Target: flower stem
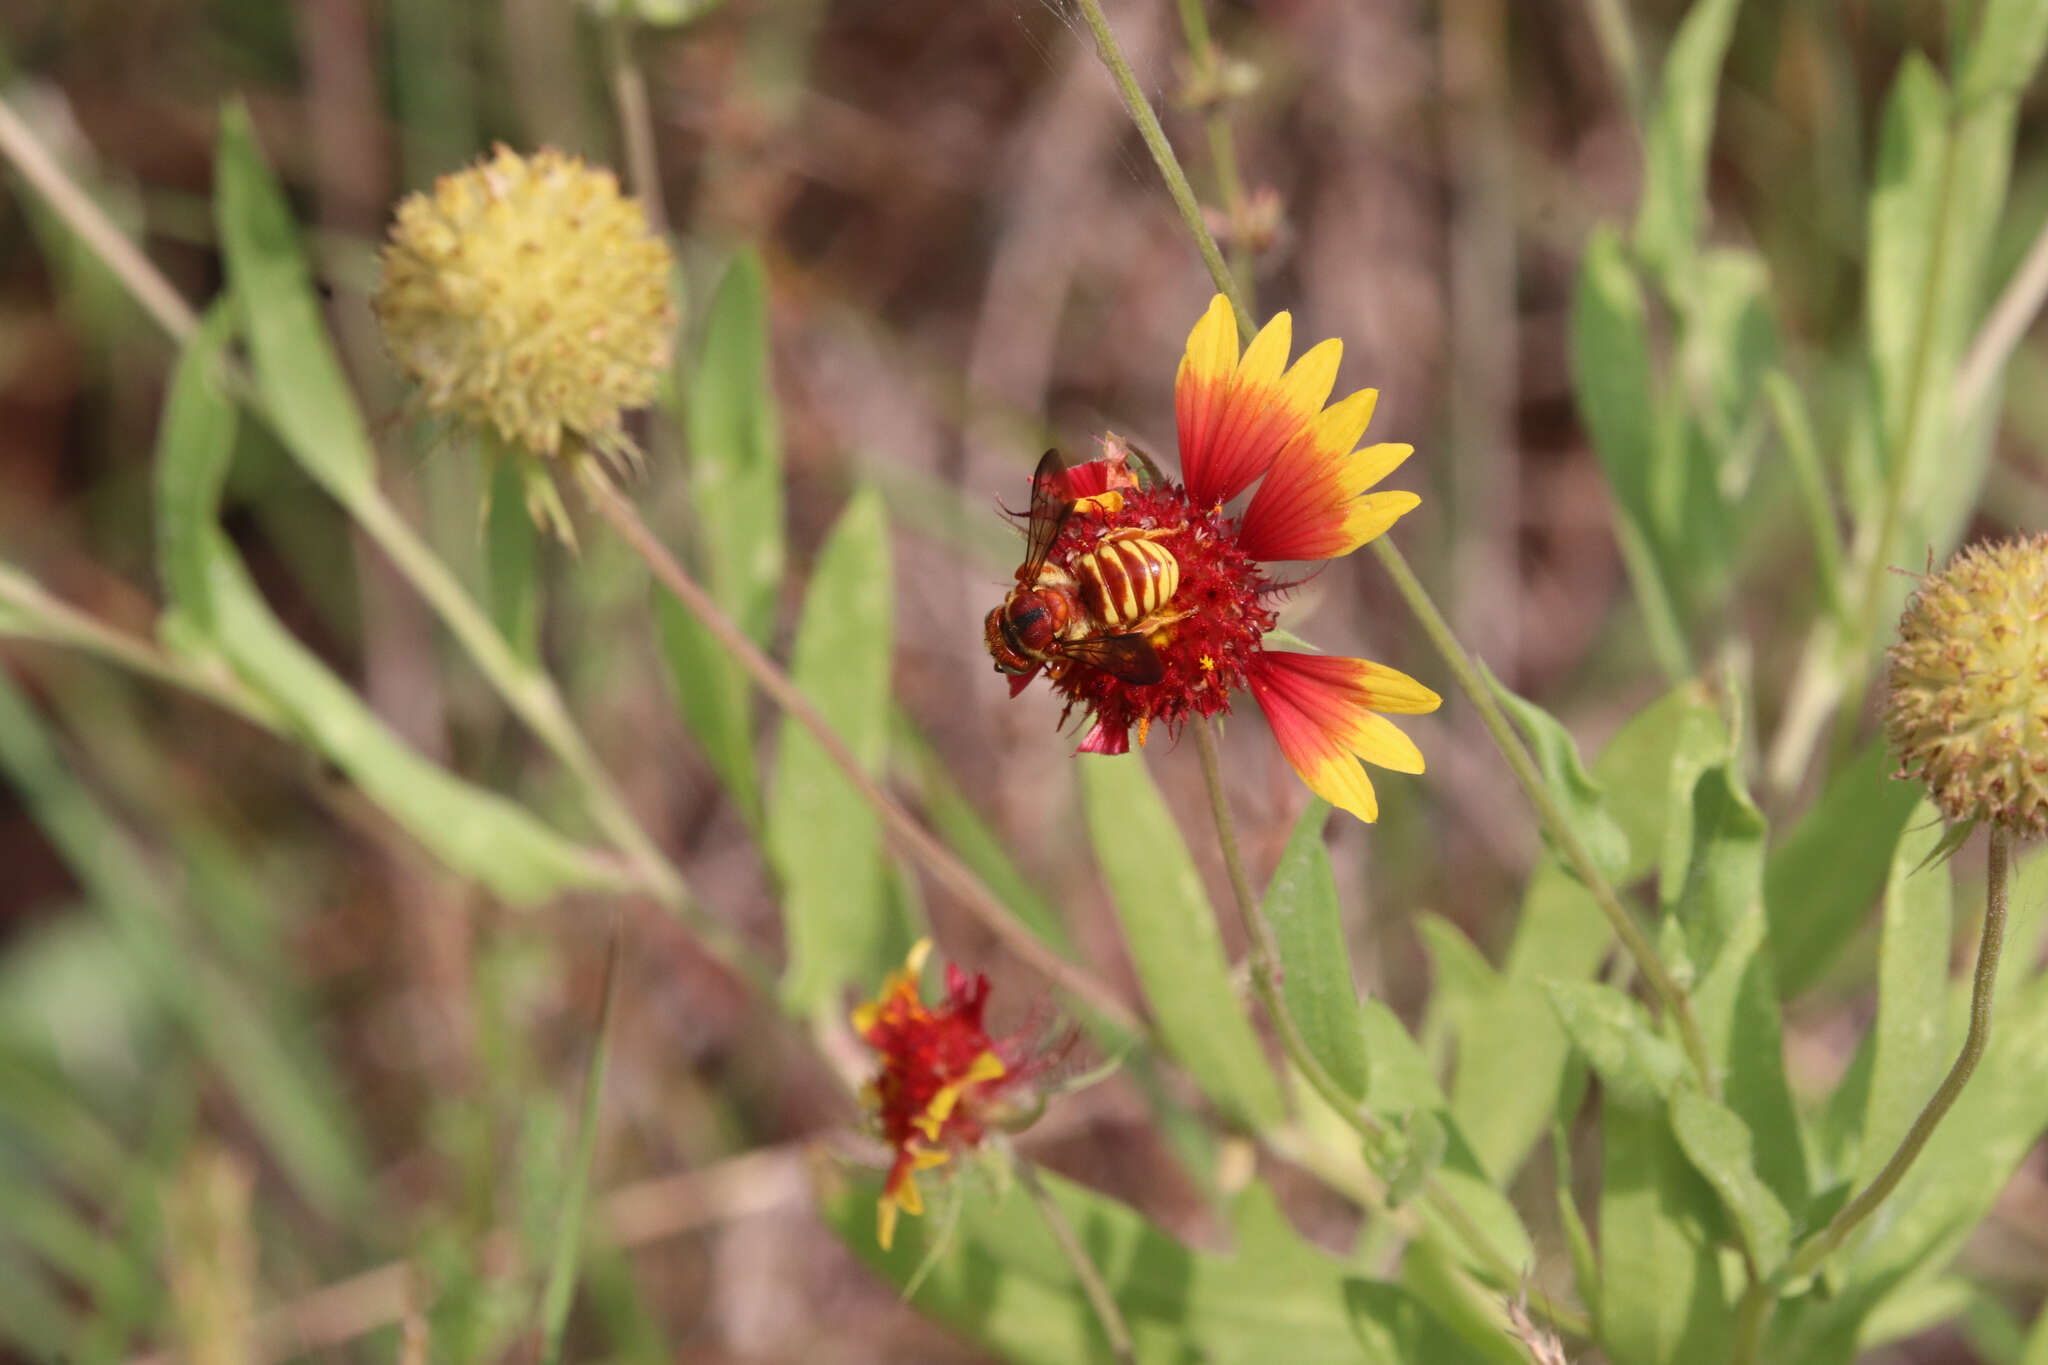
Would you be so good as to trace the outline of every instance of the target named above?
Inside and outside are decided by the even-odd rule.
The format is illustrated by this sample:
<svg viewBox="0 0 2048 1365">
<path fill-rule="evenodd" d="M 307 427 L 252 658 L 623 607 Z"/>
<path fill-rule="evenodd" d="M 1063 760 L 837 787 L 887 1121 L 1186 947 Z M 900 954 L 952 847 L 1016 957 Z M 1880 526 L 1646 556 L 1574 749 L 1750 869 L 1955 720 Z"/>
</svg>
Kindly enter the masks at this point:
<svg viewBox="0 0 2048 1365">
<path fill-rule="evenodd" d="M 1282 991 L 1278 947 L 1246 875 L 1229 808 L 1213 726 L 1207 717 L 1197 716 L 1194 725 L 1197 748 L 1227 874 L 1249 947 L 1250 984 L 1278 1037 L 1285 1055 L 1314 1091 L 1366 1144 L 1369 1151 L 1386 1137 L 1386 1127 L 1347 1092 L 1314 1055 L 1286 1007 Z M 1491 1242 L 1466 1211 L 1431 1181 L 1421 1196 L 1433 1213 L 1452 1229 L 1503 1288 L 1517 1283 L 1520 1273 Z"/>
<path fill-rule="evenodd" d="M 1234 240 L 1229 259 L 1230 275 L 1249 291 L 1252 268 L 1252 253 L 1242 240 L 1246 203 L 1231 124 L 1220 108 L 1221 93 L 1213 89 L 1209 93 L 1212 102 L 1203 119 L 1209 145 L 1211 162 L 1225 217 L 1232 227 Z M 1179 0 L 1179 11 L 1183 32 L 1195 70 L 1213 80 L 1220 74 L 1220 53 L 1214 42 L 1204 8 L 1205 0 Z"/>
<path fill-rule="evenodd" d="M 1687 998 L 1607 879 L 1598 871 L 1584 845 L 1544 785 L 1536 766 L 1440 612 L 1393 543 L 1383 535 L 1371 544 L 1405 602 L 1477 711 L 1520 788 L 1571 868 L 1591 894 L 1676 1026 L 1707 1094 L 1718 1097 L 1719 1086 Z M 1256 330 L 1238 282 L 1231 275 L 1193 197 L 1185 175 L 1100 9 L 1099 0 L 1077 0 L 1125 103 L 1152 155 L 1217 287 L 1231 302 L 1242 335 Z"/>
<path fill-rule="evenodd" d="M 747 672 L 765 695 L 809 731 L 856 792 L 876 810 L 899 846 L 938 882 L 945 886 L 1011 950 L 1117 1030 L 1142 1038 L 1150 1035 L 1145 1025 L 1104 983 L 1042 942 L 949 848 L 930 833 L 870 774 L 817 708 L 692 579 L 640 517 L 638 510 L 600 474 L 590 470 L 582 483 L 593 506 L 676 599 Z"/>
<path fill-rule="evenodd" d="M 1782 1288 L 1814 1273 L 1851 1233 L 1893 1194 L 1971 1078 L 1985 1051 L 1991 1021 L 1994 993 L 2007 916 L 2010 835 L 1994 824 L 1989 837 L 1985 915 L 1974 973 L 1969 1025 L 1964 1043 L 1947 1076 L 1917 1116 L 1890 1159 L 1863 1191 L 1841 1209 L 1828 1224 L 1799 1247 L 1770 1279 L 1751 1284 L 1739 1309 L 1736 1365 L 1754 1363 L 1772 1305 Z"/>
<path fill-rule="evenodd" d="M 1371 545 L 1417 620 L 1455 676 L 1570 869 L 1584 885 L 1679 1030 L 1684 1047 L 1709 1096 L 1718 1097 L 1718 1081 L 1687 994 L 1656 953 L 1648 937 L 1610 883 L 1597 869 L 1581 837 L 1560 809 L 1499 704 L 1398 549 L 1384 536 Z"/>
<path fill-rule="evenodd" d="M 1130 65 L 1107 22 L 1098 0 L 1076 0 L 1094 37 L 1099 56 L 1108 69 L 1128 112 L 1166 181 L 1168 190 L 1184 222 L 1188 225 L 1207 269 L 1233 306 L 1241 333 L 1252 331 L 1252 315 L 1237 284 L 1203 218 L 1201 209 L 1186 175 Z"/>
<path fill-rule="evenodd" d="M 374 485 L 328 488 L 440 617 L 502 698 L 571 773 L 594 822 L 626 859 L 640 888 L 678 916 L 733 970 L 755 981 L 767 980 L 765 963 L 731 928 L 703 911 L 691 895 L 680 872 L 644 831 L 577 728 L 551 678 L 521 660 L 448 569 Z M 184 342 L 195 329 L 194 313 L 177 291 L 54 160 L 4 101 L 0 101 L 0 150 L 175 341 Z M 231 372 L 229 387 L 264 420 L 270 418 L 252 389 Z"/>
<path fill-rule="evenodd" d="M 376 486 L 371 483 L 342 497 L 348 511 L 433 609 L 502 698 L 560 762 L 575 781 L 592 820 L 627 859 L 641 888 L 665 909 L 681 918 L 726 964 L 756 983 L 771 979 L 766 963 L 730 926 L 708 914 L 694 898 L 680 872 L 645 831 L 571 717 L 558 689 L 547 675 L 521 660 L 501 633 Z"/>
<path fill-rule="evenodd" d="M 0 635 L 14 634 L 80 650 L 160 682 L 189 691 L 273 734 L 286 731 L 285 719 L 267 698 L 246 686 L 227 668 L 214 669 L 162 651 L 152 642 L 116 629 L 51 596 L 41 586 L 12 566 L 0 564 L 0 622 L 11 614 L 14 619 L 0 626 Z"/>
<path fill-rule="evenodd" d="M 9 104 L 0 99 L 0 156 L 11 162 L 75 234 L 98 257 L 173 340 L 182 344 L 198 326 L 194 311 L 133 242 L 108 217 L 62 167 Z"/>
<path fill-rule="evenodd" d="M 1113 1357 L 1124 1365 L 1133 1365 L 1136 1359 L 1133 1343 L 1126 1323 L 1100 1272 L 1064 1213 L 1038 1176 L 1034 1165 L 1020 1155 L 1015 1155 L 1012 1164 L 1018 1180 L 1038 1209 L 1061 1252 L 1075 1273 L 1087 1298 L 1107 1337 Z"/>
<path fill-rule="evenodd" d="M 666 232 L 666 219 L 646 78 L 634 59 L 632 48 L 632 7 L 621 3 L 612 15 L 602 20 L 605 61 L 626 161 L 630 191 L 638 199 L 656 237 Z"/>
</svg>

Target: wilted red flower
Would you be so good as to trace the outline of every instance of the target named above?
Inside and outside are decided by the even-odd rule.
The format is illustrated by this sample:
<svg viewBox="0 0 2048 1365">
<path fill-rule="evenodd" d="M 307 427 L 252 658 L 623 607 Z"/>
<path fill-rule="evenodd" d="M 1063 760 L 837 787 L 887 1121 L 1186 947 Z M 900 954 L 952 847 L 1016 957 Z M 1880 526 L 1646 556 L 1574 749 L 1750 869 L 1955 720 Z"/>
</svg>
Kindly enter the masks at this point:
<svg viewBox="0 0 2048 1365">
<path fill-rule="evenodd" d="M 1021 1115 L 1017 1093 L 1041 1067 L 1024 1038 L 991 1039 L 981 1020 L 989 986 L 985 975 L 969 976 L 956 965 L 947 964 L 945 998 L 935 1006 L 926 1006 L 919 992 L 919 976 L 932 944 L 922 939 L 911 950 L 904 968 L 890 975 L 877 997 L 852 1012 L 854 1030 L 879 1054 L 882 1070 L 864 1093 L 883 1136 L 895 1153 L 878 1205 L 878 1241 L 885 1250 L 891 1245 L 898 1212 L 921 1215 L 923 1207 L 915 1173 L 944 1164 L 954 1151 L 978 1147 L 989 1129 Z"/>
<path fill-rule="evenodd" d="M 1365 821 L 1377 818 L 1376 794 L 1360 760 L 1401 772 L 1422 772 L 1421 752 L 1383 715 L 1433 712 L 1441 698 L 1413 678 L 1374 662 L 1267 648 L 1276 617 L 1268 602 L 1283 585 L 1264 567 L 1270 563 L 1334 559 L 1365 545 L 1420 502 L 1412 492 L 1367 492 L 1413 452 L 1407 444 L 1357 447 L 1375 406 L 1376 390 L 1362 390 L 1326 407 L 1341 356 L 1341 342 L 1325 340 L 1288 367 L 1292 319 L 1276 314 L 1240 356 L 1234 311 L 1219 294 L 1190 334 L 1175 384 L 1182 482 L 1140 487 L 1124 468 L 1123 443 L 1105 438 L 1106 458 L 1063 471 L 1043 465 L 1034 494 L 1034 530 L 1051 504 L 1065 515 L 1037 573 L 989 620 L 988 643 L 1000 669 L 1013 674 L 1012 695 L 1043 667 L 1055 691 L 1093 716 L 1082 752 L 1126 753 L 1133 727 L 1141 744 L 1155 721 L 1174 731 L 1191 715 L 1228 714 L 1233 691 L 1250 689 L 1287 759 L 1311 790 Z M 1053 610 L 1051 640 L 1033 586 L 1071 598 L 1070 615 Z M 1256 482 L 1258 486 L 1237 517 L 1222 509 Z"/>
</svg>

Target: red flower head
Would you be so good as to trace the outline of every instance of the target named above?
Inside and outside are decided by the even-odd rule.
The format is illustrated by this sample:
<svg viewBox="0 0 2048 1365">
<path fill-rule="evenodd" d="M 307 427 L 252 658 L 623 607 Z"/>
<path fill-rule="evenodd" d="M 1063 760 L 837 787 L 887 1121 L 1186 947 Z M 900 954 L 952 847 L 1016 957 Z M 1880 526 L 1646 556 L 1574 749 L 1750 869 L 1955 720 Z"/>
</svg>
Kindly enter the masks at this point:
<svg viewBox="0 0 2048 1365">
<path fill-rule="evenodd" d="M 882 1070 L 865 1093 L 883 1135 L 895 1153 L 879 1202 L 878 1241 L 885 1250 L 891 1245 L 898 1211 L 916 1216 L 924 1210 L 915 1173 L 943 1164 L 954 1151 L 978 1147 L 989 1128 L 1018 1117 L 1017 1093 L 1043 1066 L 1022 1037 L 994 1041 L 981 1021 L 989 983 L 984 975 L 970 977 L 955 964 L 946 966 L 946 996 L 937 1006 L 926 1006 L 919 993 L 919 976 L 932 944 L 922 939 L 911 950 L 904 969 L 890 974 L 878 996 L 852 1012 L 854 1030 L 879 1054 Z"/>
<path fill-rule="evenodd" d="M 1357 450 L 1378 394 L 1364 389 L 1325 407 L 1341 356 L 1341 342 L 1324 340 L 1288 368 L 1292 319 L 1278 313 L 1240 355 L 1235 316 L 1226 298 L 1217 295 L 1190 335 L 1174 388 L 1183 483 L 1139 487 L 1124 468 L 1124 446 L 1108 436 L 1105 458 L 1068 470 L 1050 453 L 1034 481 L 1029 553 L 1008 601 L 988 618 L 987 642 L 998 668 L 1013 675 L 1013 695 L 1043 668 L 1056 692 L 1093 716 L 1082 752 L 1126 753 L 1134 726 L 1141 745 L 1154 721 L 1176 733 L 1189 716 L 1228 714 L 1232 692 L 1248 688 L 1267 718 L 1284 755 L 1310 789 L 1364 821 L 1377 818 L 1376 796 L 1361 761 L 1419 774 L 1423 755 L 1383 714 L 1427 713 L 1441 703 L 1435 692 L 1397 671 L 1372 662 L 1266 648 L 1276 615 L 1266 603 L 1279 586 L 1266 564 L 1334 559 L 1361 547 L 1420 502 L 1412 492 L 1367 492 L 1413 452 L 1408 445 L 1380 444 Z M 1224 505 L 1258 483 L 1240 517 L 1225 516 Z"/>
</svg>

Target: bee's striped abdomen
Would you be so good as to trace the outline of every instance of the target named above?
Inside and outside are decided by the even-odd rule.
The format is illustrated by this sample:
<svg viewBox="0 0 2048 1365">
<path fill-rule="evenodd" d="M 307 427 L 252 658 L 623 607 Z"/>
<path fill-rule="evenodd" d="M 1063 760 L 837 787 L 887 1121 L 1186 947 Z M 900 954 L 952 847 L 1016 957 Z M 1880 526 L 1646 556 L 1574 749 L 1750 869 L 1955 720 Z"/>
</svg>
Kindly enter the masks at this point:
<svg viewBox="0 0 2048 1365">
<path fill-rule="evenodd" d="M 1105 542 L 1079 562 L 1075 569 L 1082 604 L 1089 614 L 1105 626 L 1114 629 L 1130 628 L 1166 606 L 1179 586 L 1179 566 L 1172 553 L 1153 540 L 1132 538 Z"/>
</svg>

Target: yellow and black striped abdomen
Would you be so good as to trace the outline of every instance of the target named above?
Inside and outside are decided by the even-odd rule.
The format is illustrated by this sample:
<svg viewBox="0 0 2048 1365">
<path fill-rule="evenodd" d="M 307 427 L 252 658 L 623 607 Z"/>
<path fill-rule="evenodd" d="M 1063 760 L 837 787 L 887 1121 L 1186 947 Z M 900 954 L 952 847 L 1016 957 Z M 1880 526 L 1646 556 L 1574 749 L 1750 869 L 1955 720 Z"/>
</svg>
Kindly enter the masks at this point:
<svg viewBox="0 0 2048 1365">
<path fill-rule="evenodd" d="M 1132 538 L 1105 542 L 1078 562 L 1075 573 L 1081 602 L 1088 613 L 1107 628 L 1122 630 L 1132 627 L 1165 607 L 1179 587 L 1179 566 L 1172 553 L 1153 540 Z"/>
</svg>

